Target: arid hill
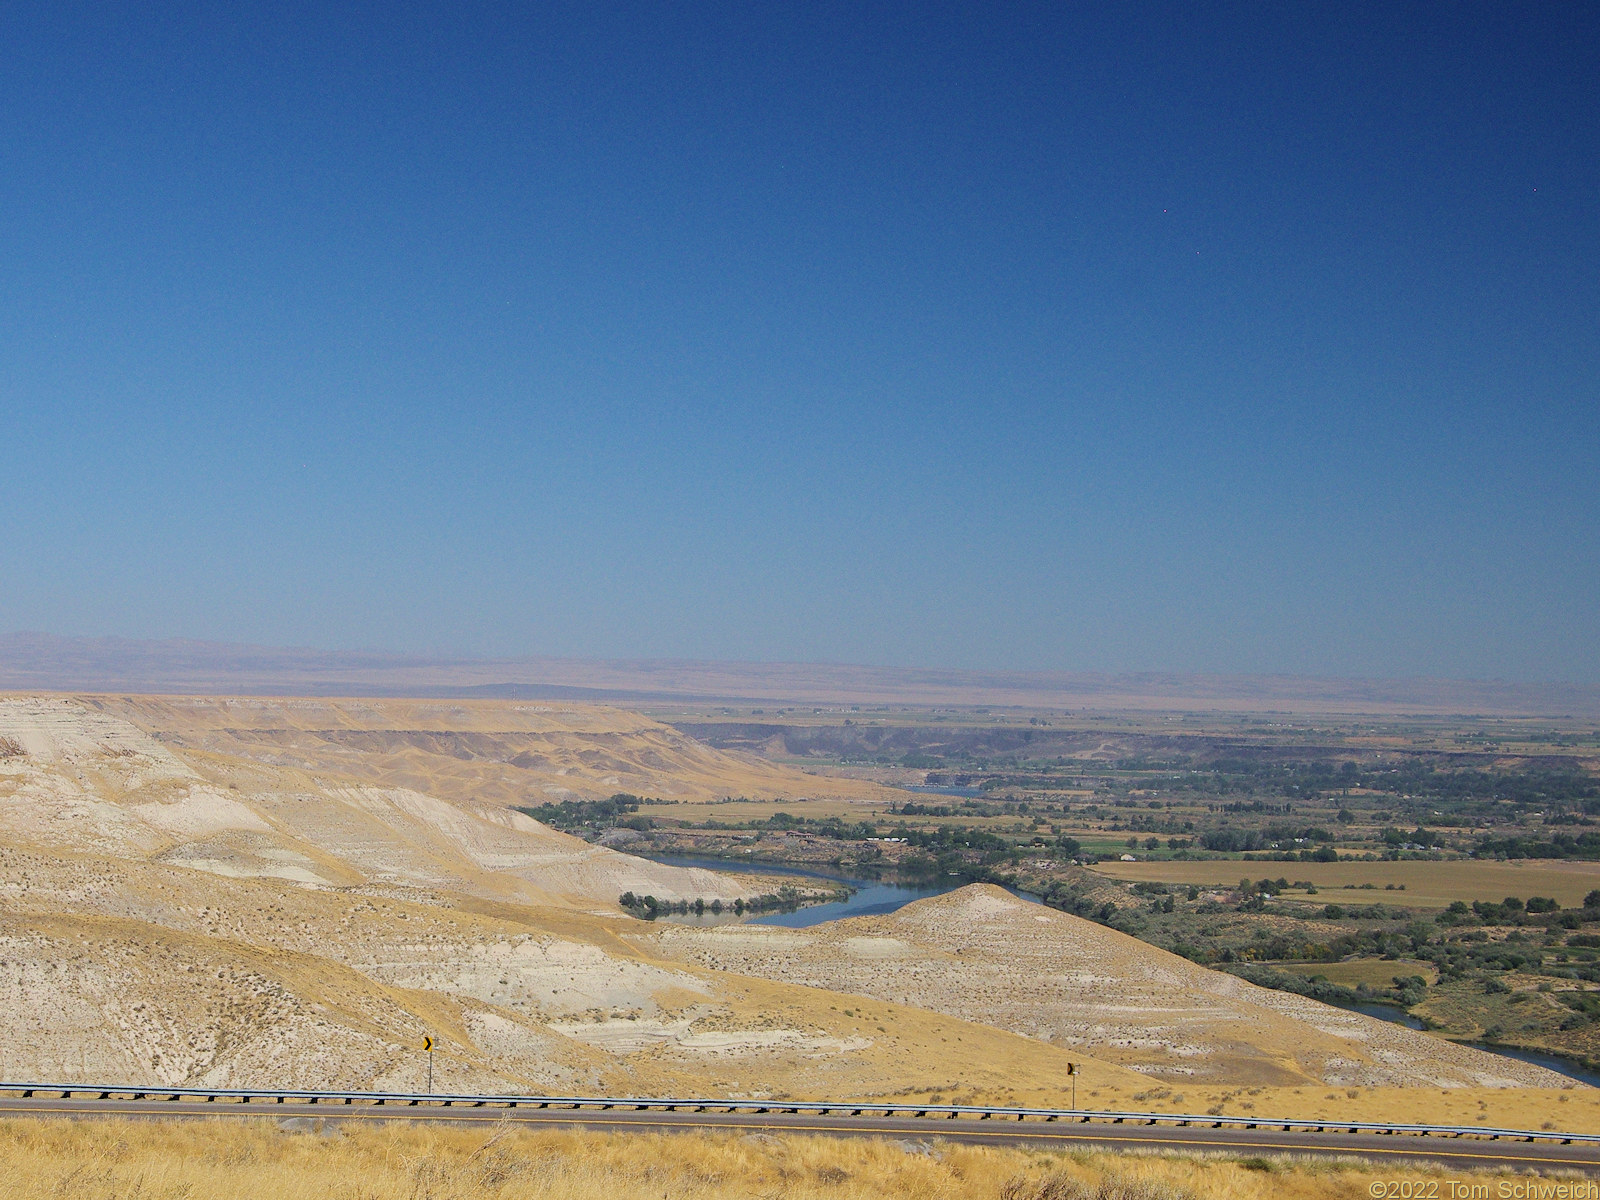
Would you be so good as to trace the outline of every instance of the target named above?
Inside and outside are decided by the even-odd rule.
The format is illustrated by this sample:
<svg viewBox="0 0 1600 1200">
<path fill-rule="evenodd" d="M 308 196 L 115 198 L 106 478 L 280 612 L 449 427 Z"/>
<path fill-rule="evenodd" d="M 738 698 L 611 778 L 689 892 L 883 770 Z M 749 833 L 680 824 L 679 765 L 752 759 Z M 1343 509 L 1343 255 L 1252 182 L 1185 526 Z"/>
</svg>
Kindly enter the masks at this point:
<svg viewBox="0 0 1600 1200">
<path fill-rule="evenodd" d="M 191 750 L 169 732 L 170 745 L 109 710 L 136 708 L 134 700 L 112 705 L 48 697 L 0 701 L 0 734 L 21 751 L 4 761 L 5 831 L 7 842 L 184 866 L 225 877 L 274 877 L 313 885 L 441 888 L 511 902 L 603 904 L 607 912 L 624 889 L 674 898 L 734 899 L 750 889 L 731 878 L 704 871 L 682 871 L 596 847 L 550 829 L 503 805 L 463 796 L 457 803 L 406 785 L 403 770 L 388 776 L 377 770 L 341 772 L 297 750 L 291 737 L 286 748 L 254 758 L 222 755 L 211 745 Z M 238 739 L 199 725 L 189 739 L 235 745 Z M 348 766 L 362 767 L 365 755 L 347 751 Z"/>
<path fill-rule="evenodd" d="M 460 701 L 87 696 L 78 703 L 129 722 L 177 749 L 414 789 L 480 811 L 576 798 L 600 798 L 622 791 L 667 799 L 711 800 L 725 796 L 877 798 L 884 792 L 870 783 L 807 774 L 742 753 L 716 750 L 675 729 L 632 712 L 601 705 L 545 701 Z"/>
<path fill-rule="evenodd" d="M 912 904 L 886 916 L 852 918 L 809 929 L 737 926 L 708 930 L 660 928 L 654 938 L 666 954 L 716 969 L 781 979 L 945 1013 L 1066 1046 L 1167 1081 L 1288 1086 L 1307 1083 L 1372 1086 L 1536 1086 L 1557 1083 L 1551 1072 L 1287 993 L 1256 987 L 1092 922 L 1016 898 L 995 886 L 975 885 Z"/>
<path fill-rule="evenodd" d="M 663 961 L 621 934 L 644 926 L 619 912 L 612 898 L 625 889 L 671 896 L 735 899 L 751 889 L 735 877 L 667 867 L 588 845 L 493 804 L 460 802 L 326 771 L 171 746 L 101 708 L 57 697 L 0 701 L 0 1076 L 18 1078 L 417 1088 L 426 1070 L 417 1049 L 425 1032 L 437 1037 L 440 1087 L 760 1095 L 786 1093 L 853 1095 L 914 1092 L 937 1062 L 953 1062 L 977 1086 L 999 1089 L 1022 1077 L 1039 1052 L 1026 1038 L 927 1012 L 861 1003 L 847 997 Z M 1140 1077 L 1104 1066 L 1131 1087 Z"/>
<path fill-rule="evenodd" d="M 16 1078 L 415 1088 L 426 1078 L 421 1036 L 436 1036 L 439 1087 L 767 1096 L 935 1096 L 1059 1102 L 1067 1061 L 1080 1062 L 1102 1103 L 1189 1103 L 1171 1089 L 1280 1086 L 1298 1107 L 1324 1102 L 1296 1089 L 1429 1084 L 1435 1108 L 1493 1086 L 1539 1113 L 1558 1076 L 1215 974 L 1099 927 L 984 887 L 972 887 L 883 916 L 801 931 L 744 925 L 705 929 L 637 922 L 614 905 L 620 890 L 731 899 L 750 890 L 736 877 L 651 864 L 555 833 L 479 790 L 511 786 L 502 755 L 544 747 L 524 778 L 607 788 L 621 761 L 665 787 L 698 788 L 743 764 L 625 713 L 582 706 L 23 697 L 0 701 L 0 1075 Z"/>
</svg>

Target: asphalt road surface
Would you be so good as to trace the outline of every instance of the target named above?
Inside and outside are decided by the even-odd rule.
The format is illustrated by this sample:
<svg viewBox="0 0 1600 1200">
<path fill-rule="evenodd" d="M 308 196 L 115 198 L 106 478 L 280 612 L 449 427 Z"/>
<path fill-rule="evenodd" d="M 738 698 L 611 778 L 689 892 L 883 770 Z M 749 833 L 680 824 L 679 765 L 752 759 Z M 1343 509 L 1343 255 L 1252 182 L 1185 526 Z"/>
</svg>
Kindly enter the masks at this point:
<svg viewBox="0 0 1600 1200">
<path fill-rule="evenodd" d="M 1487 1138 L 1239 1129 L 1126 1123 L 894 1116 L 842 1116 L 771 1113 L 608 1110 L 493 1106 L 389 1105 L 290 1102 L 284 1103 L 181 1100 L 73 1099 L 0 1097 L 0 1116 L 68 1117 L 313 1119 L 331 1122 L 372 1121 L 508 1122 L 609 1131 L 665 1132 L 713 1129 L 925 1140 L 935 1138 L 968 1142 L 1102 1150 L 1143 1149 L 1218 1152 L 1246 1156 L 1281 1154 L 1328 1157 L 1357 1156 L 1377 1162 L 1426 1162 L 1459 1169 L 1563 1168 L 1600 1176 L 1600 1146 Z"/>
</svg>

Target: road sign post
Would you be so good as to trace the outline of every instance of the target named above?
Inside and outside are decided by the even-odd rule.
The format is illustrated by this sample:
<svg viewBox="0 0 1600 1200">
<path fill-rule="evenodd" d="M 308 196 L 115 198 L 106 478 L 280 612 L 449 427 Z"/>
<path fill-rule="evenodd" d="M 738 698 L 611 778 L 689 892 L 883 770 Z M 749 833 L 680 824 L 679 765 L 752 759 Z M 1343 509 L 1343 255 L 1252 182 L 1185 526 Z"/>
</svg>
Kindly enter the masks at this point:
<svg viewBox="0 0 1600 1200">
<path fill-rule="evenodd" d="M 433 1055 L 434 1039 L 430 1036 L 424 1036 L 424 1049 L 428 1055 L 428 1076 L 427 1091 L 430 1096 L 433 1092 Z"/>
<path fill-rule="evenodd" d="M 1071 1106 L 1073 1110 L 1077 1110 L 1076 1095 L 1076 1086 L 1078 1070 L 1078 1064 L 1070 1061 L 1067 1065 L 1067 1073 L 1072 1080 L 1072 1102 Z"/>
</svg>

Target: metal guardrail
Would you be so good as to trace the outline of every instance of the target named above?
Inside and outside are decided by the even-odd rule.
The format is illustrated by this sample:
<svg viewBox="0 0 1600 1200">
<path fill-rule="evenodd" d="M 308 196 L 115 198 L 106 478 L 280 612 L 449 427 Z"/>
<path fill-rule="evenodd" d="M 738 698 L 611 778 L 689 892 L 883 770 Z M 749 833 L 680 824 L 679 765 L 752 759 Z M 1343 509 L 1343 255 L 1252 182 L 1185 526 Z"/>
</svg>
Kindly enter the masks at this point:
<svg viewBox="0 0 1600 1200">
<path fill-rule="evenodd" d="M 869 1116 L 996 1120 L 1164 1125 L 1354 1134 L 1411 1135 L 1600 1144 L 1600 1134 L 1471 1126 L 1455 1126 L 1118 1111 L 861 1102 L 461 1094 L 293 1090 L 289 1089 L 214 1089 L 141 1085 L 100 1085 L 0 1082 L 0 1095 L 13 1094 L 32 1099 L 42 1093 L 66 1099 L 77 1097 L 216 1101 L 401 1106 L 609 1109 L 843 1116 Z"/>
</svg>

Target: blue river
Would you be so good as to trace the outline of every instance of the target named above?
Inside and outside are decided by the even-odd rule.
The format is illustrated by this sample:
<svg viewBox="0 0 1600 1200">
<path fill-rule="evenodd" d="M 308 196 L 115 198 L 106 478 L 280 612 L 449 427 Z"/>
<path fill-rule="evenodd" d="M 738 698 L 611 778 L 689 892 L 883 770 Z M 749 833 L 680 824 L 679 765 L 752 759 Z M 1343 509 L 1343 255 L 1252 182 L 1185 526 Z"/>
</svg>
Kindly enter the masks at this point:
<svg viewBox="0 0 1600 1200">
<path fill-rule="evenodd" d="M 796 866 L 748 862 L 732 859 L 686 856 L 652 856 L 652 861 L 680 867 L 696 867 L 730 873 L 813 878 L 823 882 L 848 885 L 853 893 L 845 900 L 805 906 L 791 912 L 780 912 L 744 919 L 745 923 L 805 927 L 847 917 L 890 913 L 915 900 L 946 893 L 965 885 L 958 876 L 944 880 L 912 883 L 856 878 Z M 699 919 L 692 915 L 663 918 L 677 923 L 700 924 L 719 924 L 741 919 L 726 912 L 714 918 L 710 913 Z"/>
<path fill-rule="evenodd" d="M 1463 1042 L 1484 1051 L 1545 1068 L 1591 1086 L 1600 1087 L 1600 1074 L 1568 1059 L 1555 1055 L 1480 1042 Z M 1398 1007 L 1370 1002 L 1336 1006 L 1418 1030 L 1426 1029 L 1423 1023 Z"/>
</svg>

